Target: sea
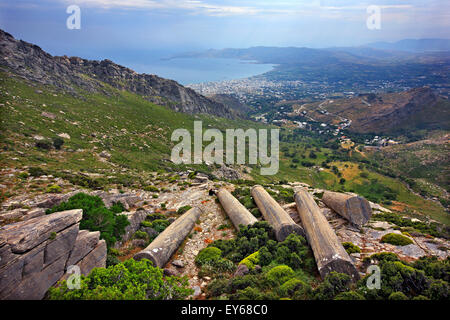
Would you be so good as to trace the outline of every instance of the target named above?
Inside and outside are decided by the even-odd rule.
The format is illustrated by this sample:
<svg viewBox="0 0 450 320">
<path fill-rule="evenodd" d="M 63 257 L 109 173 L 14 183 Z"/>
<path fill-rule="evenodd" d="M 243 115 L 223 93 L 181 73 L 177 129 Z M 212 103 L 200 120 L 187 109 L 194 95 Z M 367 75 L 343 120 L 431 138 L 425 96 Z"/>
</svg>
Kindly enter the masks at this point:
<svg viewBox="0 0 450 320">
<path fill-rule="evenodd" d="M 205 82 L 213 82 L 229 80 L 240 79 L 262 74 L 272 70 L 275 65 L 271 64 L 261 64 L 254 61 L 233 59 L 213 58 L 176 58 L 170 59 L 158 57 L 159 58 L 152 57 L 147 60 L 138 62 L 129 61 L 126 66 L 140 73 L 155 74 L 161 77 L 174 80 L 183 85 L 193 84 Z"/>
</svg>

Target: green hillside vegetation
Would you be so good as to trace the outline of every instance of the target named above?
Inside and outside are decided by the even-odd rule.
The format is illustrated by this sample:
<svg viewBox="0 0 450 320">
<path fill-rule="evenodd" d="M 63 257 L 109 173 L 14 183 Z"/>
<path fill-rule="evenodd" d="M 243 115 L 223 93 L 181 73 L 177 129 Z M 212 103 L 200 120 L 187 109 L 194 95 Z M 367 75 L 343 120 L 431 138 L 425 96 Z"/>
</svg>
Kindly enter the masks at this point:
<svg viewBox="0 0 450 320">
<path fill-rule="evenodd" d="M 364 259 L 367 267 L 372 261 L 377 262 L 381 270 L 381 288 L 370 290 L 366 284 L 368 275 L 354 284 L 349 275 L 332 272 L 321 281 L 319 276 L 311 250 L 303 237 L 292 234 L 282 242 L 274 241 L 273 232 L 266 222 L 258 222 L 251 226 L 241 228 L 234 240 L 217 240 L 198 253 L 196 261 L 203 261 L 198 277 L 209 276 L 213 279 L 206 288 L 209 299 L 231 300 L 260 300 L 264 299 L 275 300 L 281 299 L 296 300 L 365 300 L 396 299 L 400 297 L 404 299 L 429 299 L 444 300 L 448 299 L 449 287 L 448 281 L 450 259 L 440 261 L 435 257 L 424 257 L 412 263 L 402 261 L 393 253 L 378 253 Z M 245 264 L 249 273 L 233 275 L 237 265 Z M 350 243 L 345 243 L 347 250 L 353 248 L 352 252 L 358 252 L 357 247 Z M 222 268 L 227 260 L 227 268 Z"/>
<path fill-rule="evenodd" d="M 207 115 L 191 115 L 175 112 L 167 108 L 155 105 L 136 95 L 104 85 L 104 94 L 92 94 L 81 90 L 74 95 L 58 91 L 51 87 L 35 86 L 2 72 L 0 122 L 0 144 L 2 151 L 0 162 L 3 167 L 26 169 L 20 176 L 9 177 L 1 176 L 2 184 L 11 185 L 11 189 L 1 191 L 1 201 L 33 187 L 32 192 L 45 192 L 44 185 L 27 185 L 25 174 L 36 176 L 48 174 L 65 179 L 73 184 L 91 189 L 108 189 L 112 187 L 154 188 L 152 184 L 168 179 L 176 184 L 176 177 L 170 177 L 170 172 L 189 169 L 210 174 L 219 166 L 195 165 L 175 165 L 169 160 L 172 147 L 178 142 L 170 142 L 171 133 L 178 128 L 186 128 L 192 132 L 194 119 L 203 121 L 203 129 L 216 128 L 223 131 L 228 128 L 271 128 L 263 124 L 242 120 L 230 120 Z M 381 202 L 388 206 L 394 201 L 406 204 L 403 211 L 407 214 L 421 213 L 448 224 L 448 215 L 440 205 L 414 194 L 396 178 L 387 177 L 376 165 L 375 161 L 369 162 L 357 153 L 342 149 L 336 141 L 306 134 L 302 130 L 281 129 L 280 172 L 274 176 L 260 176 L 259 165 L 248 165 L 253 183 L 267 184 L 291 181 L 299 181 L 307 183 L 314 187 L 342 191 L 355 191 L 375 202 Z M 106 151 L 106 157 L 99 156 Z"/>
</svg>

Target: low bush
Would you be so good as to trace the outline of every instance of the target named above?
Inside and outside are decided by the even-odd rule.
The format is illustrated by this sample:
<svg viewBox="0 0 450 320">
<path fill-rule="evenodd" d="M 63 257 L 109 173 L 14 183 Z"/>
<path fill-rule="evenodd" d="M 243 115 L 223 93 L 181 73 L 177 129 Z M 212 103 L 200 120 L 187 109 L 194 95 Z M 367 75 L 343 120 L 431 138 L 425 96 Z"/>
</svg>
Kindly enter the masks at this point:
<svg viewBox="0 0 450 320">
<path fill-rule="evenodd" d="M 266 275 L 267 280 L 271 283 L 276 284 L 281 284 L 289 280 L 294 277 L 295 274 L 293 270 L 288 266 L 284 265 L 280 265 L 270 269 Z"/>
<path fill-rule="evenodd" d="M 200 251 L 196 257 L 195 262 L 197 265 L 201 266 L 207 262 L 210 261 L 217 260 L 221 258 L 222 251 L 218 248 L 214 247 L 208 247 L 201 250 Z"/>
<path fill-rule="evenodd" d="M 338 294 L 334 299 L 335 300 L 365 300 L 364 296 L 354 291 L 346 291 L 348 292 L 343 292 Z"/>
<path fill-rule="evenodd" d="M 317 288 L 314 292 L 315 299 L 320 300 L 331 300 L 335 298 L 339 294 L 350 290 L 351 279 L 349 275 L 332 271 L 326 276 L 324 280 Z"/>
<path fill-rule="evenodd" d="M 51 185 L 46 188 L 46 193 L 60 193 L 62 192 L 62 188 L 58 185 Z"/>
<path fill-rule="evenodd" d="M 357 246 L 355 245 L 351 242 L 346 242 L 342 243 L 343 246 L 344 247 L 348 254 L 355 253 L 360 253 L 361 251 L 361 249 Z"/>
<path fill-rule="evenodd" d="M 163 232 L 170 224 L 171 223 L 167 220 L 163 219 L 157 219 L 152 221 L 152 228 L 158 232 L 159 233 Z"/>
<path fill-rule="evenodd" d="M 182 278 L 172 276 L 170 277 L 164 277 L 161 269 L 153 266 L 149 260 L 145 259 L 138 261 L 131 259 L 122 262 L 106 268 L 94 268 L 88 276 L 81 276 L 81 289 L 69 289 L 66 280 L 60 282 L 58 287 L 52 287 L 49 291 L 49 299 L 54 300 L 151 300 L 184 299 L 194 292 L 190 288 L 186 277 Z"/>
<path fill-rule="evenodd" d="M 387 298 L 390 300 L 408 300 L 408 297 L 402 292 L 394 292 Z"/>
<path fill-rule="evenodd" d="M 187 205 L 185 206 L 180 207 L 177 211 L 177 214 L 181 214 L 179 215 L 183 214 L 192 208 L 191 206 Z"/>
<path fill-rule="evenodd" d="M 241 264 L 245 264 L 248 268 L 250 270 L 254 269 L 255 265 L 257 265 L 259 262 L 259 253 L 258 251 L 248 256 L 239 262 L 239 266 Z"/>
<path fill-rule="evenodd" d="M 117 204 L 112 206 L 111 209 L 106 208 L 101 198 L 97 196 L 93 196 L 83 193 L 79 193 L 69 198 L 70 199 L 46 211 L 47 214 L 62 211 L 76 209 L 83 209 L 83 216 L 80 225 L 80 229 L 86 229 L 92 231 L 100 231 L 100 237 L 106 241 L 108 246 L 112 246 L 117 241 L 121 239 L 121 237 L 125 232 L 125 227 L 130 224 L 126 215 L 119 214 L 122 210 L 123 206 Z"/>
<path fill-rule="evenodd" d="M 413 243 L 413 241 L 409 238 L 403 235 L 395 233 L 391 233 L 387 234 L 382 237 L 380 242 L 383 243 L 387 243 L 398 246 L 403 246 L 408 245 Z"/>
</svg>

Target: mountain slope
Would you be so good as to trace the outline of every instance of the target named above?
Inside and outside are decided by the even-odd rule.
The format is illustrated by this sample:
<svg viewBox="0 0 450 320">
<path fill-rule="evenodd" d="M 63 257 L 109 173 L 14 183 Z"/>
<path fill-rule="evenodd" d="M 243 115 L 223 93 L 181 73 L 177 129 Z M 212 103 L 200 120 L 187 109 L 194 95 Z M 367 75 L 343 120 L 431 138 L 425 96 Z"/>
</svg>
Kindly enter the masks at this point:
<svg viewBox="0 0 450 320">
<path fill-rule="evenodd" d="M 167 106 L 176 111 L 188 113 L 206 113 L 229 118 L 233 117 L 232 112 L 224 105 L 200 95 L 191 89 L 183 87 L 175 81 L 162 78 L 155 75 L 139 74 L 132 70 L 116 64 L 110 60 L 94 61 L 73 57 L 54 57 L 44 51 L 38 46 L 19 40 L 14 39 L 12 35 L 0 30 L 0 65 L 4 69 L 12 72 L 28 80 L 47 85 L 51 85 L 66 91 L 76 94 L 78 88 L 91 92 L 105 92 L 105 83 L 115 88 L 135 93 L 147 100 L 157 104 Z"/>
<path fill-rule="evenodd" d="M 382 94 L 369 94 L 347 99 L 328 100 L 310 104 L 306 104 L 302 107 L 302 111 L 306 111 L 308 115 L 318 121 L 337 124 L 344 118 L 348 119 L 352 121 L 349 130 L 360 133 L 387 133 L 392 134 L 424 129 L 434 130 L 437 129 L 449 130 L 450 126 L 449 102 L 445 99 L 440 98 L 428 87 L 416 88 L 405 92 Z"/>
</svg>

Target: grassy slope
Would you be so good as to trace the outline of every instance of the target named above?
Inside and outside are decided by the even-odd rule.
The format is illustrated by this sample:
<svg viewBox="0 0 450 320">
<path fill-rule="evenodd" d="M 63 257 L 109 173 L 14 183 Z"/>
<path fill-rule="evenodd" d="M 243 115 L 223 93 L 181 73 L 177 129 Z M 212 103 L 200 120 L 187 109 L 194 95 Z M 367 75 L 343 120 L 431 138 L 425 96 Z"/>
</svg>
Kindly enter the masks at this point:
<svg viewBox="0 0 450 320">
<path fill-rule="evenodd" d="M 126 175 L 133 181 L 143 180 L 148 172 L 169 168 L 180 169 L 185 166 L 178 167 L 163 159 L 170 159 L 170 150 L 174 144 L 170 140 L 171 132 L 178 128 L 192 129 L 194 120 L 202 120 L 204 129 L 210 127 L 222 130 L 229 128 L 265 128 L 262 124 L 240 120 L 229 120 L 203 115 L 186 115 L 153 104 L 136 95 L 106 87 L 107 95 L 80 93 L 80 98 L 54 91 L 52 88 L 35 87 L 1 72 L 1 104 L 0 145 L 3 149 L 0 158 L 1 167 L 23 168 L 25 166 L 39 166 L 55 172 L 62 171 L 99 173 L 105 176 L 115 176 Z M 343 185 L 339 184 L 339 178 L 329 169 L 322 171 L 303 167 L 299 162 L 294 169 L 292 158 L 281 153 L 280 172 L 274 176 L 260 176 L 258 167 L 250 173 L 257 183 L 277 182 L 280 180 L 301 181 L 320 188 L 353 190 L 367 196 L 372 191 L 364 188 L 368 181 L 362 181 L 358 172 L 347 174 L 343 163 L 339 162 L 333 163 L 341 169 L 346 181 Z M 398 201 L 406 203 L 408 208 L 422 212 L 442 222 L 449 223 L 448 214 L 434 202 L 424 200 L 408 191 L 405 186 L 394 179 L 385 177 L 369 171 L 369 178 L 378 178 L 378 183 L 398 189 Z M 332 151 L 321 147 L 310 137 L 294 143 L 281 143 L 291 152 L 296 152 L 301 161 L 307 161 L 320 165 Z M 61 133 L 67 133 L 72 138 L 66 139 L 62 151 L 44 151 L 35 147 L 35 134 L 50 139 Z M 110 161 L 104 161 L 97 155 L 104 150 L 108 151 L 112 156 Z M 40 115 L 44 111 L 57 115 L 54 120 Z M 188 167 L 209 171 L 215 169 L 204 165 Z M 318 158 L 310 158 L 311 149 L 315 152 Z M 7 178 L 2 175 L 0 184 Z M 37 94 L 38 89 L 43 91 Z"/>
</svg>

